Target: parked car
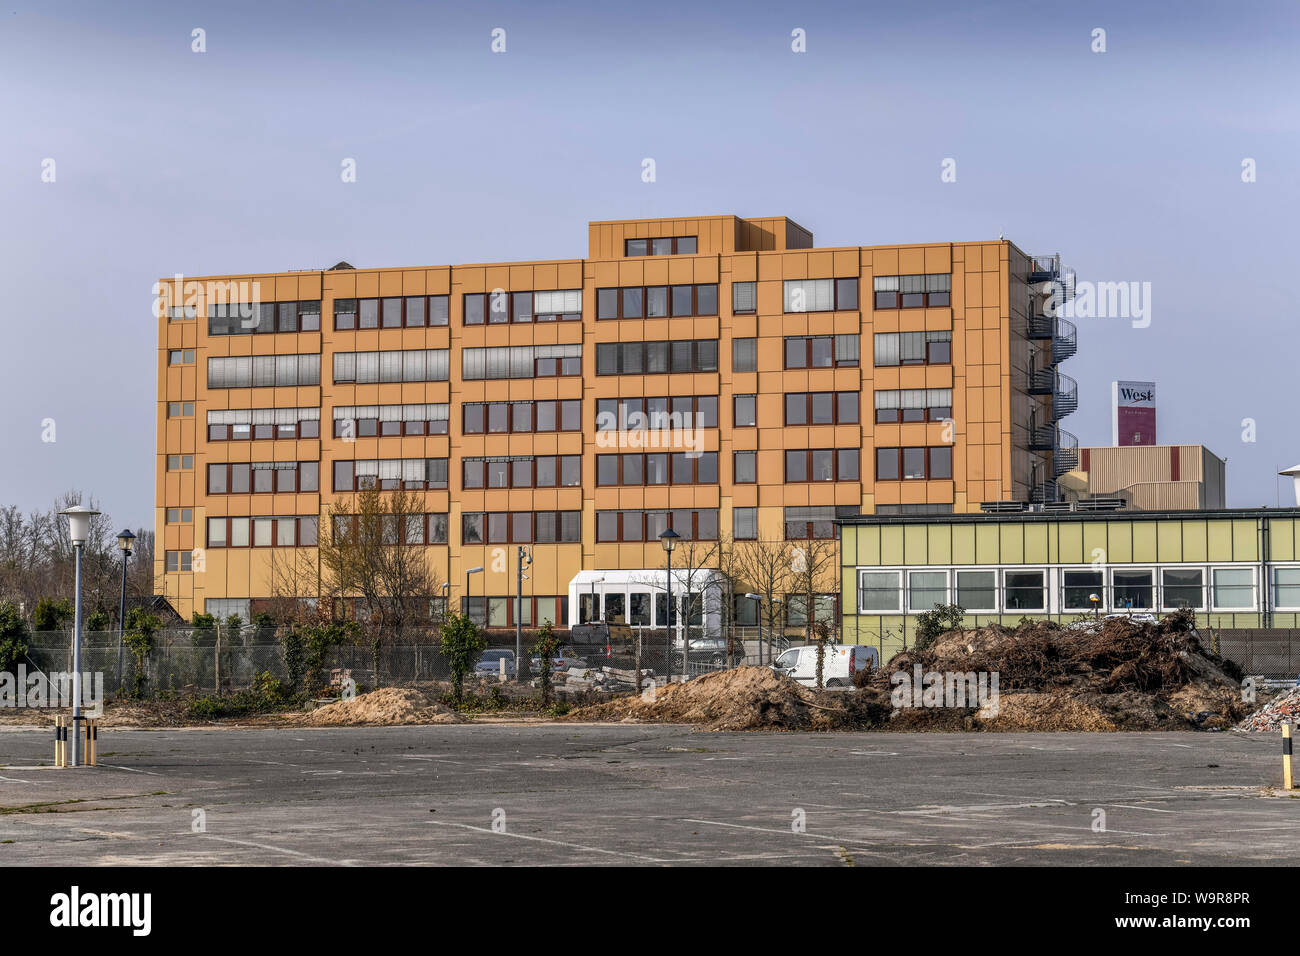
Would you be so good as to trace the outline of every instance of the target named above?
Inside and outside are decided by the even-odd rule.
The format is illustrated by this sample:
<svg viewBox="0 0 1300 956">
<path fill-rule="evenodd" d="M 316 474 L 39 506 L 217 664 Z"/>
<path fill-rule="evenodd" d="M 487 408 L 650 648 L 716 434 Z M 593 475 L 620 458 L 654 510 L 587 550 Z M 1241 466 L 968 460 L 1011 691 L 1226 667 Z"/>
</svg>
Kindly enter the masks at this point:
<svg viewBox="0 0 1300 956">
<path fill-rule="evenodd" d="M 552 659 L 552 672 L 566 671 L 572 667 L 583 669 L 589 666 L 588 660 L 578 654 L 574 647 L 566 645 L 560 648 Z M 533 674 L 537 674 L 540 670 L 541 662 L 540 656 L 533 655 L 530 659 L 530 666 Z"/>
<path fill-rule="evenodd" d="M 727 655 L 727 640 L 723 638 L 692 638 L 690 642 L 689 659 L 693 663 L 721 666 L 726 663 Z M 676 640 L 674 648 L 672 661 L 674 668 L 680 669 L 682 658 L 682 641 Z"/>
<path fill-rule="evenodd" d="M 507 679 L 514 679 L 518 673 L 514 651 L 509 649 L 490 648 L 484 651 L 474 669 L 476 676 L 483 677 L 500 676 L 501 661 L 505 660 L 505 671 Z"/>
<path fill-rule="evenodd" d="M 831 645 L 826 647 L 823 663 L 823 682 L 826 687 L 851 687 L 854 673 L 880 666 L 877 648 L 865 645 Z M 813 644 L 789 649 L 781 654 L 772 665 L 773 670 L 804 684 L 816 686 L 817 646 Z"/>
</svg>

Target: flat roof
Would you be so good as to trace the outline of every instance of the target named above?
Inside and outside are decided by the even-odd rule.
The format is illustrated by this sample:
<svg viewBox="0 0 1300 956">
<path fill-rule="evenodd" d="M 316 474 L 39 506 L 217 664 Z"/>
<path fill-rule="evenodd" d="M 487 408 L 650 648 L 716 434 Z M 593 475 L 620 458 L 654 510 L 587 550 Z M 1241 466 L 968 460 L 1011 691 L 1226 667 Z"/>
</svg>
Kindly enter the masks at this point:
<svg viewBox="0 0 1300 956">
<path fill-rule="evenodd" d="M 1236 519 L 1268 517 L 1300 518 L 1300 507 L 1284 508 L 1269 507 L 1207 510 L 1129 511 L 1075 511 L 1065 512 L 1032 511 L 1004 513 L 966 513 L 918 515 L 883 515 L 875 514 L 833 519 L 837 525 L 857 525 L 987 523 L 1070 521 L 1118 521 Z"/>
</svg>

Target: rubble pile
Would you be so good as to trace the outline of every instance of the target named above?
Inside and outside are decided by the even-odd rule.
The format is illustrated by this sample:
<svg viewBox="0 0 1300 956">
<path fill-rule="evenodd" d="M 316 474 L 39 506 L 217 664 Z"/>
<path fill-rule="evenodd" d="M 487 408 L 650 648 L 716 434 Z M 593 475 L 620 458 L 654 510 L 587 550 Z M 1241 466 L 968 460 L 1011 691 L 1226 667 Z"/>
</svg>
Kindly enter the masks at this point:
<svg viewBox="0 0 1300 956">
<path fill-rule="evenodd" d="M 587 668 L 571 667 L 562 674 L 556 675 L 557 679 L 555 685 L 557 691 L 572 693 L 579 693 L 587 691 L 602 691 L 612 693 L 630 693 L 636 690 L 636 670 L 604 666 L 599 668 Z M 641 685 L 643 689 L 654 681 L 651 670 L 644 668 L 641 672 Z"/>
<path fill-rule="evenodd" d="M 1300 730 L 1300 686 L 1278 697 L 1243 720 L 1236 726 L 1237 730 L 1249 732 L 1279 732 L 1283 723 L 1290 723 L 1293 727 L 1293 734 Z"/>
</svg>

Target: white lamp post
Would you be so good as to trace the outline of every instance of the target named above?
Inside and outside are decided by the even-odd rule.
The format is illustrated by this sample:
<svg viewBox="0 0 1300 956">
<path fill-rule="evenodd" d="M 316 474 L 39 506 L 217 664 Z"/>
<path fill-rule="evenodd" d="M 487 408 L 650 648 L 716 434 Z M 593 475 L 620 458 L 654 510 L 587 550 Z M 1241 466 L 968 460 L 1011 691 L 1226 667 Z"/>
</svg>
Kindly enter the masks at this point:
<svg viewBox="0 0 1300 956">
<path fill-rule="evenodd" d="M 70 766 L 75 767 L 79 765 L 79 747 L 82 717 L 81 655 L 82 617 L 82 552 L 89 535 L 90 520 L 100 512 L 86 506 L 76 505 L 62 512 L 68 518 L 70 539 L 75 549 L 74 642 L 73 667 L 73 729 Z"/>
<path fill-rule="evenodd" d="M 665 628 L 667 639 L 667 649 L 665 663 L 665 670 L 666 680 L 671 680 L 671 653 L 673 644 L 672 627 L 673 614 L 671 577 L 672 561 L 672 553 L 680 537 L 676 532 L 669 528 L 659 535 L 660 542 L 666 554 L 666 579 L 667 587 Z M 686 653 L 686 643 L 684 640 L 683 667 L 683 681 L 685 681 L 687 668 Z"/>
<path fill-rule="evenodd" d="M 470 588 L 470 575 L 483 572 L 485 568 L 482 566 L 466 569 L 466 588 L 465 601 L 466 605 L 465 612 L 466 617 L 470 617 L 470 601 L 471 597 Z M 485 608 L 485 626 L 486 624 L 486 606 Z"/>
</svg>

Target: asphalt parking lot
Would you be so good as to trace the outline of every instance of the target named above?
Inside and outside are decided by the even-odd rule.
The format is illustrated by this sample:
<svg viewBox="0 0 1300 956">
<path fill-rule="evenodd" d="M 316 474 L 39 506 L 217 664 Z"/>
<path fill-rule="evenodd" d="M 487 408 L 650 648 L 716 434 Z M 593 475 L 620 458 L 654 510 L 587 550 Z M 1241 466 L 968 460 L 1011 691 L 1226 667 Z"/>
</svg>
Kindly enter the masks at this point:
<svg viewBox="0 0 1300 956">
<path fill-rule="evenodd" d="M 457 725 L 425 727 L 283 730 L 206 729 L 102 732 L 100 768 L 52 769 L 49 731 L 0 729 L 0 865 L 240 864 L 747 865 L 1037 864 L 1042 865 L 1227 865 L 1292 863 L 1300 830 L 1300 800 L 1270 789 L 1281 781 L 1280 747 L 1276 736 L 1184 733 L 1080 734 L 717 734 L 664 725 Z"/>
</svg>

